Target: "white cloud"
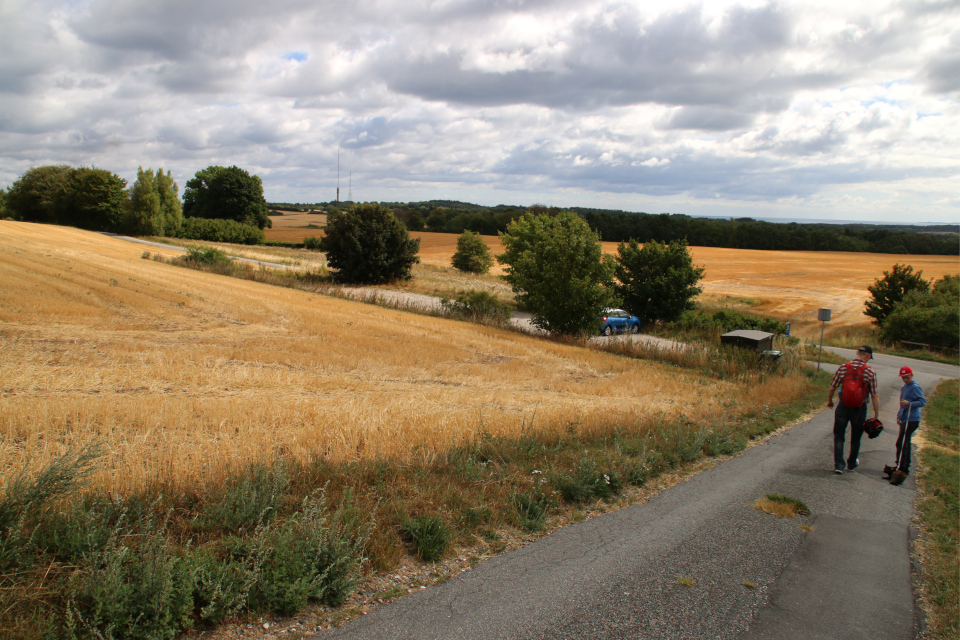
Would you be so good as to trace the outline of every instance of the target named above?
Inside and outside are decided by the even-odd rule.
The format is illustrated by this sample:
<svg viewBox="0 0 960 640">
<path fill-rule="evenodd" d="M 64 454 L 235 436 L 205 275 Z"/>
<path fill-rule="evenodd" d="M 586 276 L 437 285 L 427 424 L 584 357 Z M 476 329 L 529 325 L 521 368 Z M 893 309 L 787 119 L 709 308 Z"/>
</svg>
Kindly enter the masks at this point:
<svg viewBox="0 0 960 640">
<path fill-rule="evenodd" d="M 543 202 L 718 215 L 744 208 L 747 214 L 876 219 L 899 216 L 907 206 L 924 212 L 913 219 L 959 221 L 960 119 L 960 9 L 955 2 L 706 1 L 673 8 L 668 3 L 624 0 L 555 1 L 365 0 L 350 3 L 291 1 L 88 0 L 9 0 L 0 6 L 0 182 L 7 185 L 31 165 L 53 162 L 96 164 L 132 179 L 138 166 L 171 168 L 181 184 L 207 164 L 238 164 L 261 175 L 270 200 L 322 201 L 334 197 L 337 147 L 346 171 L 353 171 L 354 191 L 369 199 L 457 198 L 493 204 Z"/>
</svg>

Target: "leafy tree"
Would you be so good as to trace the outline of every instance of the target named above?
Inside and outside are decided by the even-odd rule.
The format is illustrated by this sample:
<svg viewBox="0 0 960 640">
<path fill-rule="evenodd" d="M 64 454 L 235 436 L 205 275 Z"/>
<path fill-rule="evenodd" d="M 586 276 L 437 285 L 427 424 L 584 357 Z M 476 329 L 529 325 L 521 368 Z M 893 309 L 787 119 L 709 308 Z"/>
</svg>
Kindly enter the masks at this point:
<svg viewBox="0 0 960 640">
<path fill-rule="evenodd" d="M 659 320 L 668 322 L 678 319 L 683 312 L 694 308 L 693 300 L 703 289 L 696 284 L 704 277 L 704 269 L 694 266 L 685 240 L 675 240 L 666 245 L 652 240 L 641 247 L 635 239 L 627 243 L 619 243 L 615 274 L 619 283 L 614 287 L 625 307 L 645 322 Z"/>
<path fill-rule="evenodd" d="M 191 180 L 187 181 L 183 196 L 182 216 L 215 219 L 229 219 L 240 223 L 254 225 L 261 229 L 271 226 L 266 203 L 260 178 L 238 167 L 210 166 L 197 172 Z"/>
<path fill-rule="evenodd" d="M 57 223 L 95 230 L 118 231 L 122 229 L 127 209 L 126 181 L 110 171 L 93 167 L 82 167 L 72 171 L 65 185 L 61 200 L 57 207 Z"/>
<path fill-rule="evenodd" d="M 551 216 L 526 214 L 509 224 L 506 232 L 499 235 L 507 251 L 497 256 L 497 261 L 507 266 L 505 279 L 511 284 L 519 303 L 532 312 L 534 325 L 551 333 L 572 335 L 593 332 L 597 326 L 597 317 L 602 309 L 613 304 L 613 260 L 602 253 L 599 237 L 585 221 L 572 212 L 567 211 Z"/>
<path fill-rule="evenodd" d="M 6 200 L 7 211 L 14 219 L 32 222 L 58 223 L 57 204 L 62 201 L 66 184 L 74 169 L 68 165 L 47 165 L 29 169 L 12 184 L 7 193 Z"/>
<path fill-rule="evenodd" d="M 880 327 L 893 310 L 894 306 L 904 298 L 906 294 L 912 291 L 929 291 L 929 282 L 922 278 L 922 270 L 914 274 L 912 266 L 895 264 L 892 271 L 884 271 L 884 277 L 876 280 L 873 286 L 867 287 L 873 298 L 866 301 L 864 314 L 874 319 L 873 323 Z"/>
<path fill-rule="evenodd" d="M 141 166 L 138 170 L 137 179 L 129 191 L 130 199 L 126 225 L 126 231 L 135 235 L 176 236 L 182 223 L 181 207 L 177 194 L 177 186 L 169 172 L 165 174 L 159 168 L 155 174 L 149 169 L 144 171 Z"/>
<path fill-rule="evenodd" d="M 326 234 L 321 243 L 321 249 L 326 252 L 329 266 L 336 271 L 336 279 L 345 282 L 377 284 L 397 279 L 405 280 L 410 278 L 412 265 L 418 263 L 419 239 L 410 239 L 408 230 L 393 214 L 389 208 L 375 203 L 356 204 L 348 211 L 333 211 L 327 216 Z"/>
<path fill-rule="evenodd" d="M 452 259 L 452 266 L 460 271 L 480 274 L 487 273 L 492 265 L 493 260 L 486 244 L 479 234 L 469 231 L 464 231 L 457 239 L 457 250 Z"/>
<path fill-rule="evenodd" d="M 407 220 L 406 223 L 407 228 L 411 231 L 422 231 L 425 226 L 425 222 L 422 216 L 418 212 L 414 212 Z"/>
<path fill-rule="evenodd" d="M 895 304 L 890 314 L 884 319 L 880 332 L 880 340 L 889 343 L 899 341 L 919 342 L 935 346 L 956 349 L 960 348 L 960 281 L 957 276 L 946 275 L 943 279 L 935 282 L 931 290 L 915 289 L 907 293 L 901 301 Z"/>
</svg>

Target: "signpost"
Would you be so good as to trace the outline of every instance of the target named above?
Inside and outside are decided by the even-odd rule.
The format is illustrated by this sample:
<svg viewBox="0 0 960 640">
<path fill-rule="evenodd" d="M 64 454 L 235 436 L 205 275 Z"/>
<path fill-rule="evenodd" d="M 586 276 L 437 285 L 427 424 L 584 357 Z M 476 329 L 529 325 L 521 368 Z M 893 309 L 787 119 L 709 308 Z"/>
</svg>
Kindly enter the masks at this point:
<svg viewBox="0 0 960 640">
<path fill-rule="evenodd" d="M 822 322 L 821 335 L 820 348 L 818 354 L 818 373 L 820 370 L 822 351 L 822 347 L 825 324 L 826 321 L 830 321 L 831 317 L 831 309 L 822 308 L 818 310 L 818 320 Z"/>
</svg>

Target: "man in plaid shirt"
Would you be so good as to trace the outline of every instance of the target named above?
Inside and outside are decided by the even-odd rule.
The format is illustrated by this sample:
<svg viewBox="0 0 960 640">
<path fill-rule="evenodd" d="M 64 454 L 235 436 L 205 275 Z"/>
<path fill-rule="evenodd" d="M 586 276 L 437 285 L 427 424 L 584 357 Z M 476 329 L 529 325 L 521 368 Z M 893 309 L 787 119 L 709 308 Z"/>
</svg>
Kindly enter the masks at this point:
<svg viewBox="0 0 960 640">
<path fill-rule="evenodd" d="M 838 368 L 829 390 L 827 406 L 833 408 L 833 397 L 837 388 L 842 386 L 847 375 L 861 375 L 865 394 L 861 405 L 851 407 L 844 404 L 842 395 L 835 412 L 834 433 L 834 451 L 835 473 L 842 474 L 845 468 L 852 472 L 859 464 L 858 456 L 863 429 L 867 414 L 867 396 L 872 402 L 874 418 L 878 418 L 879 408 L 876 373 L 867 363 L 873 356 L 872 346 L 866 345 L 860 347 L 854 360 Z M 850 452 L 845 464 L 843 456 L 846 427 L 849 422 L 851 429 L 851 441 Z"/>
</svg>

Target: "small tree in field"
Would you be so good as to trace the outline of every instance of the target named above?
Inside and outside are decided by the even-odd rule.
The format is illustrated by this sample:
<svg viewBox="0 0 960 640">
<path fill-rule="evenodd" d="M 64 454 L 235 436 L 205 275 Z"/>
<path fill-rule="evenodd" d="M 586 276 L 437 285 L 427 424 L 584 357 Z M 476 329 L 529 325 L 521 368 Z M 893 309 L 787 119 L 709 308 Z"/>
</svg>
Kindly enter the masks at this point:
<svg viewBox="0 0 960 640">
<path fill-rule="evenodd" d="M 866 301 L 864 314 L 873 318 L 873 323 L 880 327 L 893 310 L 895 305 L 904 299 L 907 294 L 912 291 L 929 291 L 930 283 L 922 278 L 922 270 L 914 274 L 912 266 L 895 264 L 892 271 L 884 271 L 884 277 L 876 280 L 874 284 L 867 288 L 873 298 Z"/>
<path fill-rule="evenodd" d="M 551 333 L 573 335 L 594 332 L 598 326 L 597 317 L 602 309 L 613 304 L 613 260 L 603 255 L 599 237 L 585 221 L 572 212 L 566 211 L 553 216 L 525 214 L 508 225 L 506 232 L 499 235 L 507 251 L 497 256 L 498 262 L 507 266 L 505 279 L 511 284 L 519 303 L 532 312 L 534 325 Z"/>
<path fill-rule="evenodd" d="M 696 284 L 704 277 L 704 269 L 694 266 L 685 240 L 676 240 L 665 245 L 652 240 L 640 247 L 637 241 L 632 240 L 628 243 L 619 243 L 615 275 L 619 283 L 615 288 L 625 307 L 645 322 L 658 320 L 667 321 L 675 320 L 685 311 L 694 307 L 693 300 L 703 289 Z"/>
<path fill-rule="evenodd" d="M 467 230 L 458 237 L 457 250 L 452 259 L 452 265 L 457 269 L 464 272 L 483 274 L 488 272 L 493 262 L 489 249 L 480 234 Z"/>
<path fill-rule="evenodd" d="M 329 266 L 336 271 L 335 278 L 343 282 L 377 284 L 394 280 L 405 280 L 410 278 L 412 265 L 418 262 L 419 239 L 411 239 L 405 225 L 394 216 L 390 209 L 375 203 L 356 204 L 348 211 L 334 211 L 328 214 L 325 236 L 321 243 L 321 249 L 326 252 Z"/>
</svg>

